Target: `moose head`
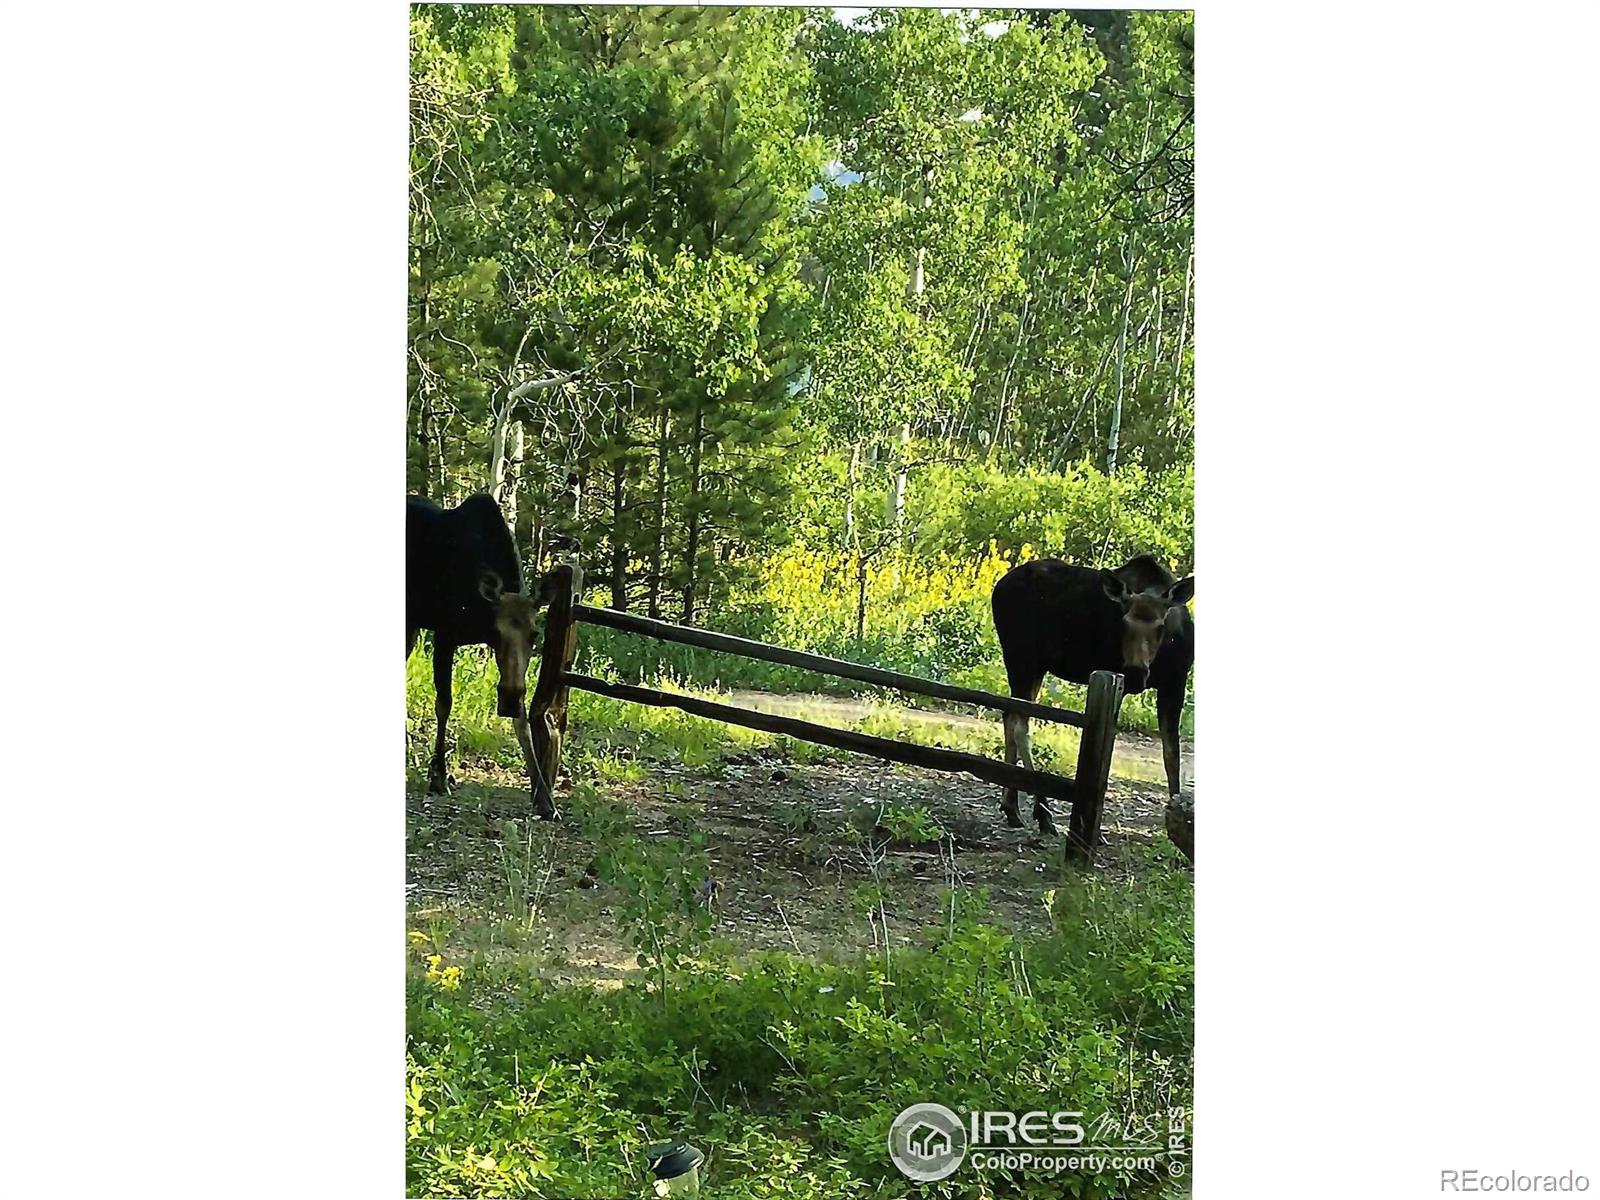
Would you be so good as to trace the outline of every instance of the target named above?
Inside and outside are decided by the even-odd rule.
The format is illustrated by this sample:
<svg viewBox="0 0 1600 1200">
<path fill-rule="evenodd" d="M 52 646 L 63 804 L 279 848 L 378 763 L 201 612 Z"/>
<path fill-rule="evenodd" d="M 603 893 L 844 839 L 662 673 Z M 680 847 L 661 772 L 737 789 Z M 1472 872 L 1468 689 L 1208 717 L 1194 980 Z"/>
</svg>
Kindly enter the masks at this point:
<svg viewBox="0 0 1600 1200">
<path fill-rule="evenodd" d="M 1120 607 L 1122 622 L 1122 669 L 1128 694 L 1142 691 L 1148 681 L 1149 671 L 1165 639 L 1181 627 L 1184 607 L 1194 595 L 1194 577 L 1190 575 L 1161 589 L 1130 591 L 1122 577 L 1114 570 L 1102 570 L 1101 582 L 1105 595 Z"/>
<path fill-rule="evenodd" d="M 479 593 L 492 609 L 495 635 L 493 644 L 499 678 L 497 686 L 497 711 L 499 715 L 513 718 L 526 716 L 526 679 L 530 662 L 538 610 L 547 602 L 550 587 L 548 578 L 543 580 L 537 598 L 518 591 L 506 591 L 500 575 L 486 568 L 479 576 Z"/>
</svg>

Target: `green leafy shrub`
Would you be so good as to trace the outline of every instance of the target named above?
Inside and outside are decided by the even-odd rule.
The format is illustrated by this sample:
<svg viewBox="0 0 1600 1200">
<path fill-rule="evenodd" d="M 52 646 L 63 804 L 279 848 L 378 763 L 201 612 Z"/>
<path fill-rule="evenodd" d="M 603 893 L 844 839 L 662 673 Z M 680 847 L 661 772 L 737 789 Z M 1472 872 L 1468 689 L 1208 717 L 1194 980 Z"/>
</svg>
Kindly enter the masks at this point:
<svg viewBox="0 0 1600 1200">
<path fill-rule="evenodd" d="M 673 979 L 671 1008 L 642 980 L 610 992 L 547 985 L 509 964 L 468 969 L 459 987 L 441 987 L 417 952 L 408 982 L 408 1181 L 410 1194 L 549 1197 L 643 1195 L 645 1144 L 679 1132 L 707 1150 L 711 1196 L 793 1200 L 842 1196 L 900 1197 L 908 1190 L 887 1158 L 883 1145 L 892 1116 L 911 1103 L 934 1100 L 959 1108 L 1066 1109 L 1119 1119 L 1191 1106 L 1192 891 L 1186 874 L 1174 872 L 1127 884 L 1075 876 L 1048 897 L 1049 932 L 1025 941 L 980 923 L 981 898 L 971 898 L 929 950 L 897 950 L 887 958 L 828 964 L 773 952 L 737 962 L 682 962 Z M 1162 1195 L 1166 1180 L 1112 1173 L 1074 1178 L 962 1171 L 923 1195 L 1121 1198 Z"/>
</svg>

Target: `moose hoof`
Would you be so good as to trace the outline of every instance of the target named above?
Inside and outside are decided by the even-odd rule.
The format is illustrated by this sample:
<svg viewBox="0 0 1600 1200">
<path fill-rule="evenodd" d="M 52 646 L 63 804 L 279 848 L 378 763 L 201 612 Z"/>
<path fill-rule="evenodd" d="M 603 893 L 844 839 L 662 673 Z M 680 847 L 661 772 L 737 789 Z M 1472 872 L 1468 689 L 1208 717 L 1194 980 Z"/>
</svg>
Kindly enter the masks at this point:
<svg viewBox="0 0 1600 1200">
<path fill-rule="evenodd" d="M 535 814 L 538 819 L 548 821 L 560 820 L 560 811 L 552 804 L 546 802 L 535 806 Z"/>
<path fill-rule="evenodd" d="M 1058 834 L 1059 830 L 1049 809 L 1041 807 L 1035 807 L 1034 814 L 1041 835 L 1054 836 Z"/>
<path fill-rule="evenodd" d="M 1016 806 L 1012 805 L 1002 804 L 1001 810 L 1005 818 L 1006 825 L 1011 828 L 1021 828 L 1024 823 Z"/>
<path fill-rule="evenodd" d="M 430 794 L 441 795 L 448 794 L 452 786 L 452 782 L 447 774 L 442 770 L 430 771 L 428 790 Z"/>
</svg>

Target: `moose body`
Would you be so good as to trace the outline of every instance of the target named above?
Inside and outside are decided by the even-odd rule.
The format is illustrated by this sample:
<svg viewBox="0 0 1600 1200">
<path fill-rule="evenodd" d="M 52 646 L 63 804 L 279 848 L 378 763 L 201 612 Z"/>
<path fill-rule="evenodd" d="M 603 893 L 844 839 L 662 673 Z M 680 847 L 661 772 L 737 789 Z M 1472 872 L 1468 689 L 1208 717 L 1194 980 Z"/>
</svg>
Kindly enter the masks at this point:
<svg viewBox="0 0 1600 1200">
<path fill-rule="evenodd" d="M 436 739 L 429 772 L 429 790 L 438 793 L 447 790 L 446 729 L 452 705 L 452 667 L 456 648 L 467 645 L 488 645 L 494 652 L 498 671 L 497 712 L 511 719 L 528 771 L 536 813 L 546 819 L 556 815 L 552 794 L 538 766 L 527 715 L 526 682 L 538 609 L 549 597 L 524 595 L 515 544 L 495 499 L 480 493 L 447 510 L 425 498 L 407 497 L 406 566 L 406 630 L 408 656 L 422 628 L 434 633 L 433 666 L 437 720 Z"/>
<path fill-rule="evenodd" d="M 1176 798 L 1180 788 L 1179 723 L 1194 655 L 1194 624 L 1186 606 L 1195 589 L 1192 575 L 1180 580 L 1153 557 L 1141 554 L 1115 570 L 1098 570 L 1053 559 L 1035 560 L 1015 567 L 997 582 L 990 601 L 1011 695 L 1034 702 L 1046 674 L 1085 685 L 1094 671 L 1121 672 L 1127 694 L 1154 688 L 1169 794 Z M 1005 761 L 1032 767 L 1028 717 L 1009 713 L 1004 717 Z M 1046 799 L 1036 796 L 1033 814 L 1043 832 L 1056 831 Z M 1007 789 L 1001 806 L 1010 825 L 1021 826 L 1016 789 Z"/>
</svg>

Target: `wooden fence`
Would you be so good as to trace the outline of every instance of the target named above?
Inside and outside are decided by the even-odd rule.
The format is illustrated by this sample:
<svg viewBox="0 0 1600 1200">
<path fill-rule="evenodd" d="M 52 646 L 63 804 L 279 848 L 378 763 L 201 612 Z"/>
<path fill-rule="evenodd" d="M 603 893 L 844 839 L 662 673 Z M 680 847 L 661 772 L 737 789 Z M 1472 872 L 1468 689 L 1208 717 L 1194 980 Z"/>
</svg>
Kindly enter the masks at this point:
<svg viewBox="0 0 1600 1200">
<path fill-rule="evenodd" d="M 568 689 L 573 688 L 635 703 L 676 708 L 694 715 L 905 764 L 967 774 L 994 785 L 1071 802 L 1067 842 L 1069 854 L 1087 863 L 1098 840 L 1123 688 L 1122 675 L 1099 671 L 1091 677 L 1084 713 L 715 632 L 580 603 L 581 570 L 568 564 L 556 568 L 553 597 L 547 617 L 543 655 L 530 706 L 530 720 L 538 762 L 546 780 L 555 781 L 566 726 Z M 1074 726 L 1082 731 L 1075 778 L 1036 770 L 961 751 L 919 745 L 645 687 L 602 680 L 572 671 L 579 623 L 600 625 L 652 638 L 763 660 L 913 693 Z"/>
</svg>

